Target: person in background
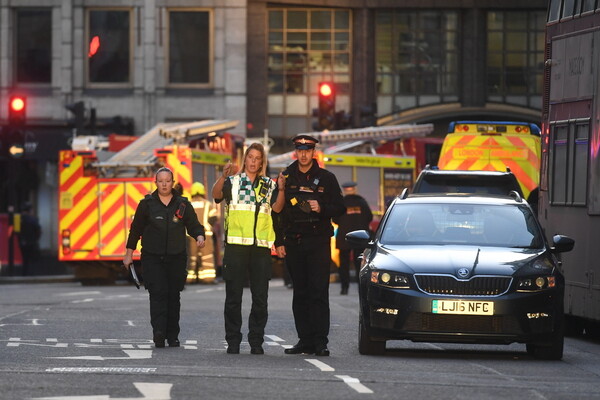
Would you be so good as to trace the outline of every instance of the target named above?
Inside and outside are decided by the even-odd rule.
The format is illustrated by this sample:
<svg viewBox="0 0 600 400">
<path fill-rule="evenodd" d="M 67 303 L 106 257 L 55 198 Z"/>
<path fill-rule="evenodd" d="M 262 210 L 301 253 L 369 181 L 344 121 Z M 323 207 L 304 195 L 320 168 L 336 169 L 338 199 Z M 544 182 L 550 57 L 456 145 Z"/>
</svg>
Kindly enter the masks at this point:
<svg viewBox="0 0 600 400">
<path fill-rule="evenodd" d="M 226 296 L 224 308 L 225 336 L 228 345 L 227 354 L 239 354 L 242 337 L 241 329 L 242 323 L 242 298 L 244 285 L 248 275 L 252 299 L 252 304 L 248 322 L 248 340 L 251 354 L 263 354 L 264 332 L 268 316 L 268 308 L 267 303 L 269 282 L 272 272 L 271 248 L 275 240 L 275 234 L 271 212 L 278 212 L 282 210 L 285 199 L 283 192 L 285 181 L 281 173 L 277 183 L 265 175 L 267 159 L 263 144 L 253 143 L 247 149 L 244 155 L 242 172 L 237 173 L 237 167 L 229 163 L 224 167 L 223 172 L 212 188 L 212 196 L 217 203 L 226 200 L 225 223 L 225 249 L 222 275 L 226 285 Z"/>
<path fill-rule="evenodd" d="M 330 322 L 329 289 L 331 258 L 331 247 L 330 243 L 333 229 L 330 219 L 342 215 L 346 210 L 338 182 L 334 174 L 320 167 L 314 157 L 317 139 L 308 135 L 298 135 L 292 139 L 295 149 L 296 160 L 283 172 L 286 177 L 285 196 L 285 206 L 281 214 L 283 241 L 276 244 L 278 256 L 284 257 L 293 282 L 293 301 L 292 306 L 295 324 L 299 339 L 297 344 L 283 351 L 287 354 L 315 354 L 319 356 L 329 356 L 328 341 Z"/>
<path fill-rule="evenodd" d="M 349 271 L 350 261 L 352 258 L 354 267 L 356 271 L 356 281 L 358 281 L 360 266 L 360 261 L 359 257 L 365 248 L 353 248 L 346 242 L 345 237 L 347 233 L 357 230 L 368 230 L 373 217 L 372 212 L 367 202 L 362 196 L 358 195 L 355 182 L 347 182 L 342 185 L 344 196 L 344 203 L 346 207 L 346 213 L 332 220 L 338 225 L 336 237 L 336 247 L 339 251 L 340 266 L 339 267 L 339 274 L 341 285 L 341 295 L 347 295 L 349 287 Z"/>
<path fill-rule="evenodd" d="M 205 229 L 205 235 L 206 239 L 204 248 L 198 248 L 194 239 L 188 236 L 188 271 L 194 271 L 195 280 L 197 284 L 202 280 L 206 282 L 213 282 L 216 277 L 215 264 L 214 243 L 215 239 L 212 228 L 215 224 L 217 220 L 217 212 L 213 203 L 205 198 L 205 188 L 203 184 L 199 182 L 193 182 L 191 190 L 191 204 L 195 211 L 198 219 Z"/>
<path fill-rule="evenodd" d="M 204 227 L 200 223 L 189 201 L 174 190 L 174 176 L 170 169 L 163 167 L 156 172 L 155 179 L 157 189 L 138 203 L 127 241 L 123 263 L 126 268 L 133 268 L 133 253 L 140 238 L 142 242 L 141 259 L 145 289 L 149 291 L 151 323 L 153 330 L 153 341 L 157 348 L 165 347 L 165 339 L 170 347 L 179 347 L 180 292 L 183 290 L 187 276 L 186 263 L 187 265 L 186 233 L 195 239 L 199 248 L 204 247 L 205 239 Z"/>
<path fill-rule="evenodd" d="M 22 208 L 21 223 L 21 231 L 19 234 L 19 240 L 23 261 L 23 275 L 27 275 L 33 273 L 34 267 L 39 258 L 40 251 L 39 248 L 39 240 L 41 236 L 41 227 L 38 219 L 32 212 L 33 208 L 31 202 L 25 202 Z"/>
</svg>

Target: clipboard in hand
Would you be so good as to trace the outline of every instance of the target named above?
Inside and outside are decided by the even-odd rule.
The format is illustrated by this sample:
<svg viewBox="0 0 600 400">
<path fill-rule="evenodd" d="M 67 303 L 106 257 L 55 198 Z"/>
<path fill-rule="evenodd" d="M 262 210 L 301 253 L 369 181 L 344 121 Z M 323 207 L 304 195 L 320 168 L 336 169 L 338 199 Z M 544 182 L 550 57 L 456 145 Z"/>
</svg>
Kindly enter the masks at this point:
<svg viewBox="0 0 600 400">
<path fill-rule="evenodd" d="M 140 289 L 140 282 L 136 272 L 133 264 L 130 264 L 128 269 L 129 269 L 131 275 L 135 285 L 137 289 Z"/>
</svg>

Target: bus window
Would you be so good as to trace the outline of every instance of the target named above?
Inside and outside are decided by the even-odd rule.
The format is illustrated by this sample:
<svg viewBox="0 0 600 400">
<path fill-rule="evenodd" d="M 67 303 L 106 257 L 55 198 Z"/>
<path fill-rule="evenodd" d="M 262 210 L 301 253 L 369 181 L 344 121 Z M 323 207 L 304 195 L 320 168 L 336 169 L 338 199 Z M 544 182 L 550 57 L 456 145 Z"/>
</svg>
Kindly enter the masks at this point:
<svg viewBox="0 0 600 400">
<path fill-rule="evenodd" d="M 561 0 L 551 0 L 549 7 L 548 20 L 548 22 L 551 22 L 558 21 L 560 13 Z"/>
<path fill-rule="evenodd" d="M 573 16 L 575 0 L 564 0 L 563 5 L 562 15 L 561 18 L 569 17 Z"/>
<path fill-rule="evenodd" d="M 583 13 L 589 11 L 593 11 L 595 7 L 595 0 L 583 0 L 583 3 L 581 12 Z"/>
</svg>

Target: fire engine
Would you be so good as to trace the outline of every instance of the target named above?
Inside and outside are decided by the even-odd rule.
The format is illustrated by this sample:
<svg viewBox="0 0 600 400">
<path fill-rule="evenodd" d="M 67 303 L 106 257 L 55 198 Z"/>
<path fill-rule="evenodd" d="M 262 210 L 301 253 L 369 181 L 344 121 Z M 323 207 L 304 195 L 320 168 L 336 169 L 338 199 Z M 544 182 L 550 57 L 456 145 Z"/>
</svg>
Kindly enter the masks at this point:
<svg viewBox="0 0 600 400">
<path fill-rule="evenodd" d="M 539 177 L 541 153 L 541 145 L 540 128 L 533 123 L 519 122 L 473 121 L 459 121 L 450 123 L 447 134 L 442 147 L 438 167 L 443 170 L 473 170 L 506 171 L 507 166 L 517 178 L 525 198 L 530 198 L 530 194 L 534 191 L 534 197 L 539 184 Z"/>
<path fill-rule="evenodd" d="M 161 165 L 170 168 L 174 174 L 174 180 L 182 185 L 184 195 L 189 194 L 194 178 L 193 162 L 216 166 L 224 165 L 227 160 L 236 158 L 232 136 L 224 131 L 236 127 L 238 120 L 208 120 L 196 122 L 175 124 L 160 123 L 116 153 L 106 151 L 97 137 L 80 137 L 74 139 L 72 149 L 60 151 L 59 162 L 58 259 L 74 267 L 75 276 L 84 284 L 113 282 L 126 270 L 121 266 L 128 233 L 137 205 L 142 198 L 154 190 L 154 173 Z M 216 171 L 209 173 L 205 172 L 195 179 L 209 186 L 211 177 L 216 176 Z M 139 260 L 139 246 L 134 253 L 134 260 Z M 214 279 L 214 264 L 211 273 L 204 276 Z M 196 143 L 195 150 L 189 143 Z M 213 234 L 206 226 L 207 234 Z M 199 142 L 203 142 L 205 146 L 198 146 Z"/>
</svg>

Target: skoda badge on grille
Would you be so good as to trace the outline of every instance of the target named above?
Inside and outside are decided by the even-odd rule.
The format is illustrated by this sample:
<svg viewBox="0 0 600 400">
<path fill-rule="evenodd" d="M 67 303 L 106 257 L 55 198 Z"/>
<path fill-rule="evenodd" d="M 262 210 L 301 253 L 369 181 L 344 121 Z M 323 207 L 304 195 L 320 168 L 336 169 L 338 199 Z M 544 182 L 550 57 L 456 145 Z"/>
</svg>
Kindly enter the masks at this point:
<svg viewBox="0 0 600 400">
<path fill-rule="evenodd" d="M 469 269 L 467 268 L 459 268 L 457 272 L 458 276 L 462 278 L 466 278 L 469 274 Z"/>
</svg>

